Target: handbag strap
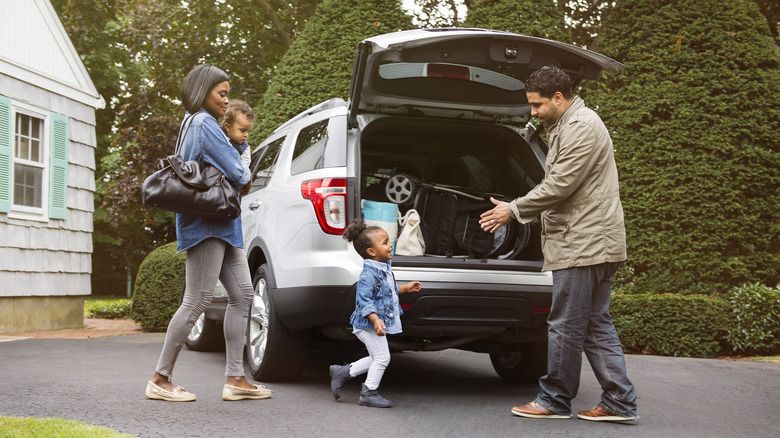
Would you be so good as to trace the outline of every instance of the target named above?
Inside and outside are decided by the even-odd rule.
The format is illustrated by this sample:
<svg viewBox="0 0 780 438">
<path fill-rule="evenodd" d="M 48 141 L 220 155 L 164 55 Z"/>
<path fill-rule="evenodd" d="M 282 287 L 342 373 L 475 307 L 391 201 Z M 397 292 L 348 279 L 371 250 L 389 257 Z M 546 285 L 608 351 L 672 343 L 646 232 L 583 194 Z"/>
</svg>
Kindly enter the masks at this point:
<svg viewBox="0 0 780 438">
<path fill-rule="evenodd" d="M 176 146 L 175 151 L 175 155 L 179 155 L 180 151 L 183 141 L 192 122 L 193 117 L 201 111 L 191 114 L 190 114 L 183 120 L 178 133 Z M 183 129 L 183 134 L 181 133 Z"/>
</svg>

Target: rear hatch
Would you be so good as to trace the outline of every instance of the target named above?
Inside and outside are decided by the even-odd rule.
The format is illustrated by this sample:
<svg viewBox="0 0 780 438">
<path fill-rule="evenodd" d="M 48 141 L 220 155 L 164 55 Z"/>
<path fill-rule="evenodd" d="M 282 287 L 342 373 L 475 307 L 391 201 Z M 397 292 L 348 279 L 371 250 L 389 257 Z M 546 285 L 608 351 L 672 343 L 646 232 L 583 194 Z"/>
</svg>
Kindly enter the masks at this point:
<svg viewBox="0 0 780 438">
<path fill-rule="evenodd" d="M 426 241 L 425 257 L 394 256 L 395 267 L 438 267 L 528 271 L 541 270 L 542 258 L 539 226 L 513 222 L 492 237 L 485 237 L 477 223 L 480 213 L 492 208 L 491 197 L 508 201 L 529 191 L 543 179 L 546 148 L 529 124 L 530 108 L 526 98 L 524 80 L 535 70 L 546 65 L 555 65 L 565 70 L 574 81 L 597 79 L 603 69 L 619 70 L 623 65 L 607 57 L 572 45 L 545 39 L 491 30 L 450 28 L 403 31 L 369 38 L 358 44 L 348 104 L 348 124 L 351 129 L 361 126 L 358 143 L 359 189 L 354 203 L 359 206 L 365 200 L 396 203 L 402 215 L 412 208 L 420 212 Z M 402 190 L 410 195 L 404 200 L 394 199 L 392 190 Z"/>
<path fill-rule="evenodd" d="M 411 115 L 425 115 L 497 122 L 522 126 L 530 119 L 530 107 L 526 99 L 523 80 L 533 71 L 545 65 L 555 65 L 565 70 L 575 82 L 584 79 L 597 79 L 602 69 L 621 70 L 623 65 L 607 57 L 573 45 L 545 39 L 505 32 L 477 29 L 448 28 L 411 30 L 371 37 L 359 43 L 350 88 L 350 126 L 355 128 L 358 115 L 364 113 Z"/>
</svg>

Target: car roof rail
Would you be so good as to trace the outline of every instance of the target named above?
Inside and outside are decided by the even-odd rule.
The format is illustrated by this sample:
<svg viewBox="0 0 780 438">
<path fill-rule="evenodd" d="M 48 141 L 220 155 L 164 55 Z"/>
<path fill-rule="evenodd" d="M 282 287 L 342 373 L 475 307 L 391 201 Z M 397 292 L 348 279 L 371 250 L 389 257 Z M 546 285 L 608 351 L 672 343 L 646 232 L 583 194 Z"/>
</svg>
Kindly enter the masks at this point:
<svg viewBox="0 0 780 438">
<path fill-rule="evenodd" d="M 292 124 L 301 119 L 322 111 L 348 105 L 342 98 L 336 97 L 320 103 L 298 114 L 274 130 L 274 133 Z"/>
</svg>

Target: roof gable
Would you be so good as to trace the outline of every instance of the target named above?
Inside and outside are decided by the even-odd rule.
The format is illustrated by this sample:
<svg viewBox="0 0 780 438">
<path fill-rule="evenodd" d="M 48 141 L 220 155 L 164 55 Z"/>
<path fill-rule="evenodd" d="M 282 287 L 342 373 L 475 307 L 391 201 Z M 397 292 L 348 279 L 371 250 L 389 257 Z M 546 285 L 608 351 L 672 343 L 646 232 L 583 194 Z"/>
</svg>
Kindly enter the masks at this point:
<svg viewBox="0 0 780 438">
<path fill-rule="evenodd" d="M 0 72 L 96 108 L 103 108 L 105 103 L 95 87 L 49 0 L 0 0 L 0 8 L 3 12 L 0 16 Z"/>
</svg>

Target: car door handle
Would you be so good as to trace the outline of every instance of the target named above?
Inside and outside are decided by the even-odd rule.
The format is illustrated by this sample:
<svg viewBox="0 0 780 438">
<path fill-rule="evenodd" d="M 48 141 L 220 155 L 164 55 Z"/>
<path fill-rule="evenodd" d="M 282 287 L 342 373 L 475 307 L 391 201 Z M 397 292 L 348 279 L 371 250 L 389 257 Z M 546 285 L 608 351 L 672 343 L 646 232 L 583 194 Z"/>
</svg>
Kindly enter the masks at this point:
<svg viewBox="0 0 780 438">
<path fill-rule="evenodd" d="M 248 208 L 251 210 L 255 210 L 260 207 L 260 202 L 256 201 L 254 201 L 248 205 Z"/>
</svg>

